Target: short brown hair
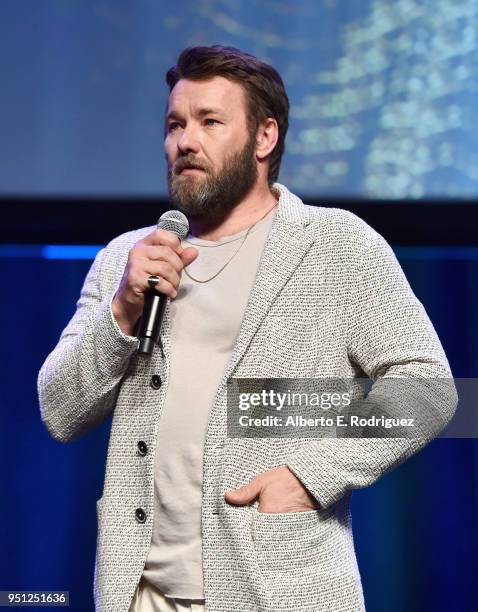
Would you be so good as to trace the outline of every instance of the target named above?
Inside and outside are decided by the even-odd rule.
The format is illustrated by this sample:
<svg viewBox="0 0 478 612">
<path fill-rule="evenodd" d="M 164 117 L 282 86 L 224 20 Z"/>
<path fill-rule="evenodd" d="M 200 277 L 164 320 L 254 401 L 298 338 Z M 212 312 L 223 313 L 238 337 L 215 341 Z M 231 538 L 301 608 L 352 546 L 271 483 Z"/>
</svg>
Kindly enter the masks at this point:
<svg viewBox="0 0 478 612">
<path fill-rule="evenodd" d="M 217 76 L 222 76 L 238 83 L 244 88 L 246 94 L 248 127 L 251 133 L 255 135 L 260 122 L 269 117 L 275 118 L 278 125 L 278 141 L 270 156 L 268 172 L 268 181 L 270 185 L 278 179 L 281 159 L 285 149 L 285 139 L 288 127 L 289 103 L 282 78 L 272 66 L 247 53 L 236 48 L 218 45 L 189 47 L 183 50 L 179 56 L 176 65 L 170 68 L 166 75 L 166 81 L 171 91 L 180 79 L 203 80 Z"/>
</svg>

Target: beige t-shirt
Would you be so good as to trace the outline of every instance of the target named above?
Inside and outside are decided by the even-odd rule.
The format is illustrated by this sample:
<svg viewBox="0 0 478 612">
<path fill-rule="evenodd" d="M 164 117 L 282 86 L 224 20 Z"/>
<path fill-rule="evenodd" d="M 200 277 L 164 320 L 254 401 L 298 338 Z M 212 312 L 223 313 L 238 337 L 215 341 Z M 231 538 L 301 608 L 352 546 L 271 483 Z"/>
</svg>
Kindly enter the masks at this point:
<svg viewBox="0 0 478 612">
<path fill-rule="evenodd" d="M 201 523 L 203 449 L 208 418 L 216 392 L 233 349 L 256 275 L 259 262 L 277 206 L 251 229 L 243 244 L 247 230 L 211 242 L 190 236 L 182 243 L 183 247 L 194 245 L 199 251 L 198 258 L 186 268 L 193 277 L 201 280 L 210 278 L 233 256 L 230 262 L 215 278 L 203 284 L 193 281 L 183 271 L 177 297 L 171 301 L 171 357 L 169 382 L 159 426 L 155 458 L 155 492 L 152 542 L 142 576 L 169 597 L 196 599 L 204 599 L 202 566 Z"/>
</svg>

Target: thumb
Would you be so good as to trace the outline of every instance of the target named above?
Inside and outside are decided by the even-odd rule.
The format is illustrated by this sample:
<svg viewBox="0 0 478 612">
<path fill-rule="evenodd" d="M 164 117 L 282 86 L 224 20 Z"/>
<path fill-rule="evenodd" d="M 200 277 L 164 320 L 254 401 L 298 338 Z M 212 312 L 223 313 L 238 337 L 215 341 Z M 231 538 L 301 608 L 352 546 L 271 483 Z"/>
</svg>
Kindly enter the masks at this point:
<svg viewBox="0 0 478 612">
<path fill-rule="evenodd" d="M 198 255 L 198 251 L 196 248 L 192 247 L 188 247 L 180 253 L 180 257 L 182 261 L 184 266 L 186 266 L 193 262 L 197 257 Z"/>
<path fill-rule="evenodd" d="M 235 504 L 246 504 L 253 501 L 260 493 L 261 489 L 260 482 L 257 477 L 245 485 L 236 489 L 229 490 L 225 492 L 225 497 L 228 502 Z"/>
</svg>

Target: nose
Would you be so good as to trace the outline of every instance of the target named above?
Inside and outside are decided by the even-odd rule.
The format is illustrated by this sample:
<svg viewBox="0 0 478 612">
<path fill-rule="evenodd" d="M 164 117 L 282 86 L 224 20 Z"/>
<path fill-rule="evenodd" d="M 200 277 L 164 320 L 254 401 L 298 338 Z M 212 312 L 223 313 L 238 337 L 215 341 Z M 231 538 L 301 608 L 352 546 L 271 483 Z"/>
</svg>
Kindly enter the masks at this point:
<svg viewBox="0 0 478 612">
<path fill-rule="evenodd" d="M 193 126 L 185 126 L 181 133 L 180 137 L 178 139 L 177 144 L 179 151 L 183 154 L 187 154 L 188 152 L 199 153 L 199 141 L 197 133 Z"/>
</svg>

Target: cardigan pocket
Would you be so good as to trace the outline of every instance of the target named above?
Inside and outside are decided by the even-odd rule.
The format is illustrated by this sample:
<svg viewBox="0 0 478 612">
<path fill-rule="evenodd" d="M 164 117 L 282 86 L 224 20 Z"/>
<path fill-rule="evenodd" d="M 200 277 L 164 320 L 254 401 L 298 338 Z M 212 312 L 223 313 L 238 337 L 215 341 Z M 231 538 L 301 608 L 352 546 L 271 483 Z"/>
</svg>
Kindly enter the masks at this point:
<svg viewBox="0 0 478 612">
<path fill-rule="evenodd" d="M 332 507 L 326 510 L 316 509 L 304 511 L 281 513 L 263 513 L 258 511 L 256 507 L 252 507 L 251 533 L 257 562 L 260 568 L 266 571 L 282 571 L 324 563 L 332 553 L 330 541 L 334 534 L 335 516 Z"/>
<path fill-rule="evenodd" d="M 332 506 L 325 510 L 319 509 L 301 512 L 281 513 L 259 513 L 255 507 L 251 508 L 251 534 L 256 567 L 269 599 L 268 610 L 293 610 L 297 612 L 309 612 L 313 610 L 338 610 L 337 602 L 348 602 L 340 610 L 353 610 L 359 612 L 365 612 L 362 590 L 352 546 L 351 536 L 341 518 Z"/>
</svg>

